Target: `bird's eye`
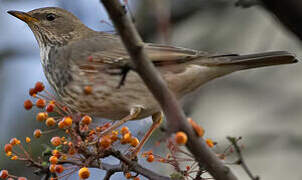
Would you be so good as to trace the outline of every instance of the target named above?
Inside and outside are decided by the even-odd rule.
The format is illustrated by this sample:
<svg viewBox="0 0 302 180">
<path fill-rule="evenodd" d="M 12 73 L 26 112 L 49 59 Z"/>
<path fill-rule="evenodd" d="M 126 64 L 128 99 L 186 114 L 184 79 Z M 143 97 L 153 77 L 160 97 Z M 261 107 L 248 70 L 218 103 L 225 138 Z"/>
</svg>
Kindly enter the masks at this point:
<svg viewBox="0 0 302 180">
<path fill-rule="evenodd" d="M 53 14 L 48 14 L 47 13 L 46 18 L 48 21 L 53 21 L 55 19 L 55 15 Z"/>
</svg>

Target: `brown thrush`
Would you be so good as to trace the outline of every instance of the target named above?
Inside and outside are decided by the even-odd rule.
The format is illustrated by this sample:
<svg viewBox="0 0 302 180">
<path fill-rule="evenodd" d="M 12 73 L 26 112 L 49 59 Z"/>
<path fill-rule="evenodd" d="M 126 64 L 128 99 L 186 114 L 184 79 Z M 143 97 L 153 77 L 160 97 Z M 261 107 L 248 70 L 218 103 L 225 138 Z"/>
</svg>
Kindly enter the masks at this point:
<svg viewBox="0 0 302 180">
<path fill-rule="evenodd" d="M 133 71 L 129 72 L 125 83 L 122 87 L 116 88 L 121 78 L 113 75 L 111 71 L 116 68 L 122 67 L 129 63 L 129 56 L 122 43 L 119 36 L 103 32 L 97 32 L 84 25 L 79 19 L 69 12 L 63 9 L 52 7 L 47 7 L 33 10 L 29 12 L 9 11 L 9 13 L 27 23 L 33 32 L 37 40 L 40 47 L 41 61 L 45 74 L 49 82 L 61 99 L 72 108 L 80 112 L 114 120 L 120 120 L 112 127 L 114 128 L 129 120 L 145 118 L 152 115 L 154 122 L 138 149 L 139 149 L 151 133 L 158 125 L 161 118 L 161 111 L 160 107 L 137 73 Z M 169 87 L 175 94 L 178 99 L 193 91 L 205 83 L 215 78 L 240 70 L 274 65 L 295 63 L 297 61 L 293 55 L 287 52 L 282 51 L 261 53 L 241 56 L 237 55 L 215 55 L 200 51 L 165 45 L 146 43 L 145 48 L 150 59 L 164 78 Z M 88 86 L 91 93 L 86 93 Z"/>
</svg>

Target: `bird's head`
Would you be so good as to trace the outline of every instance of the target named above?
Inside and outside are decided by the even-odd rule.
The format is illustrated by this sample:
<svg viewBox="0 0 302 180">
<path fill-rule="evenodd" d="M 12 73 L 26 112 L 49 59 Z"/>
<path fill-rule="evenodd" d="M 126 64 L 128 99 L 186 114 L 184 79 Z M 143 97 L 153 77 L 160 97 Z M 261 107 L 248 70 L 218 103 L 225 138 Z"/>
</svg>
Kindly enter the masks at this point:
<svg viewBox="0 0 302 180">
<path fill-rule="evenodd" d="M 41 8 L 33 10 L 28 12 L 14 11 L 8 11 L 8 13 L 12 15 L 25 22 L 30 27 L 34 34 L 40 46 L 64 45 L 73 40 L 80 39 L 88 33 L 93 31 L 87 27 L 75 16 L 71 13 L 63 9 L 55 7 L 47 7 L 45 8 Z"/>
</svg>

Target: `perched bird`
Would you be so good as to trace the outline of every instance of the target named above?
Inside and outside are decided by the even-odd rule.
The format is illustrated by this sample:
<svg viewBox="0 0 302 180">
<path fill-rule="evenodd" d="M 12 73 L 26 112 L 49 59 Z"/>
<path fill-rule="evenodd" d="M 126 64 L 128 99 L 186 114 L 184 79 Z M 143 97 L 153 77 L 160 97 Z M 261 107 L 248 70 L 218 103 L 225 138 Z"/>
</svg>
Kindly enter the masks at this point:
<svg viewBox="0 0 302 180">
<path fill-rule="evenodd" d="M 126 65 L 130 62 L 130 58 L 121 41 L 118 35 L 95 31 L 87 27 L 76 17 L 71 13 L 63 9 L 52 7 L 46 7 L 27 12 L 13 11 L 8 11 L 8 13 L 27 23 L 37 39 L 40 48 L 41 62 L 47 79 L 61 100 L 71 108 L 79 112 L 119 121 L 111 127 L 114 128 L 129 120 L 142 118 L 152 116 L 154 122 L 146 137 L 143 138 L 140 148 L 154 129 L 158 126 L 161 118 L 161 110 L 159 105 L 141 79 L 138 74 L 134 71 L 129 72 L 123 86 L 117 88 L 121 77 L 114 75 L 114 71 Z M 149 43 L 145 43 L 145 49 L 150 59 L 154 64 L 178 99 L 195 90 L 205 83 L 215 78 L 220 77 L 241 70 L 266 66 L 295 63 L 297 61 L 293 55 L 284 51 L 269 52 L 263 53 L 239 56 L 240 55 L 217 55 L 195 50 L 172 46 Z"/>
</svg>

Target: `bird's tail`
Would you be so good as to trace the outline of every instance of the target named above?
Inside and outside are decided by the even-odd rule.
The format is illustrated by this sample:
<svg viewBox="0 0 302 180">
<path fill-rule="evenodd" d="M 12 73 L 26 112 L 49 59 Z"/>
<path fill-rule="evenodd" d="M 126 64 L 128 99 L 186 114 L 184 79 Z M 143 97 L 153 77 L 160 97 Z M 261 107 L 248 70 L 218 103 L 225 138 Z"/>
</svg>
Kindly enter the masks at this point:
<svg viewBox="0 0 302 180">
<path fill-rule="evenodd" d="M 259 53 L 247 55 L 225 55 L 217 56 L 213 57 L 216 59 L 216 57 L 221 60 L 219 60 L 217 65 L 238 65 L 242 67 L 242 69 L 247 69 L 260 67 L 277 65 L 286 64 L 290 64 L 298 62 L 298 61 L 294 55 L 288 52 L 284 51 L 275 51 L 271 52 Z"/>
</svg>

